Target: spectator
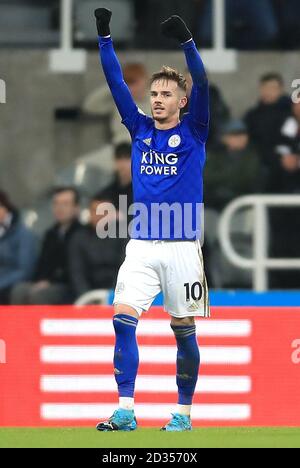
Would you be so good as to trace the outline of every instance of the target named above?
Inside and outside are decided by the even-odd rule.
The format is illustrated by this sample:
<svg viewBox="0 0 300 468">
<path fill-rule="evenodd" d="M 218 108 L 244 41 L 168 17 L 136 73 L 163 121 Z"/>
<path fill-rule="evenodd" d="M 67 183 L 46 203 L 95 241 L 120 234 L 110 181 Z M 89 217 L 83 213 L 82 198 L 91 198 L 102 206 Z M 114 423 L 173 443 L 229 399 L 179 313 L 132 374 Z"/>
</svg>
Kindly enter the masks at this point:
<svg viewBox="0 0 300 468">
<path fill-rule="evenodd" d="M 12 288 L 19 282 L 32 279 L 36 262 L 36 240 L 31 232 L 25 227 L 21 221 L 18 213 L 6 194 L 0 190 L 0 305 L 8 304 Z"/>
<path fill-rule="evenodd" d="M 34 304 L 65 304 L 73 302 L 70 284 L 70 277 L 68 265 L 68 246 L 75 232 L 79 230 L 81 225 L 78 220 L 79 212 L 79 196 L 77 192 L 74 188 L 65 187 L 55 189 L 53 197 L 53 213 L 55 221 L 55 225 L 46 232 L 42 246 L 41 252 L 39 258 L 34 282 L 30 283 L 22 283 L 16 286 L 12 291 L 11 300 L 12 304 L 21 304 L 25 305 Z"/>
<path fill-rule="evenodd" d="M 230 110 L 224 99 L 220 90 L 216 85 L 211 84 L 209 85 L 210 103 L 210 123 L 209 138 L 207 143 L 207 147 L 218 144 L 222 128 L 229 119 L 230 117 Z M 187 97 L 189 98 L 191 93 L 192 87 L 192 79 L 190 74 L 187 69 L 185 75 L 187 82 Z"/>
<path fill-rule="evenodd" d="M 119 195 L 126 195 L 127 199 L 127 207 L 129 207 L 133 202 L 132 184 L 131 161 L 131 145 L 128 143 L 121 143 L 115 147 L 114 159 L 115 169 L 115 178 L 111 185 L 110 185 L 99 195 L 100 199 L 104 197 L 106 199 L 111 200 L 115 207 L 119 210 Z M 125 215 L 128 213 L 124 213 Z"/>
<path fill-rule="evenodd" d="M 270 209 L 271 236 L 270 254 L 272 258 L 300 258 L 300 246 L 299 242 L 300 234 L 300 208 L 277 208 L 275 209 Z M 299 141 L 295 140 L 290 146 L 286 146 L 286 151 L 279 154 L 279 163 L 276 169 L 272 172 L 268 189 L 269 193 L 280 194 L 300 194 L 300 148 Z M 270 273 L 270 287 L 277 289 L 299 289 L 300 285 L 300 272 L 296 270 L 289 270 L 279 271 L 275 270 Z"/>
<path fill-rule="evenodd" d="M 111 118 L 111 124 L 112 140 L 115 145 L 121 142 L 131 142 L 130 136 L 126 128 L 122 125 L 120 116 L 113 101 L 107 85 L 104 85 L 97 89 L 87 97 L 83 105 L 83 110 L 87 113 Z M 127 63 L 123 69 L 124 79 L 128 86 L 137 105 L 146 113 L 151 113 L 147 87 L 148 83 L 148 76 L 147 71 L 144 65 L 140 63 Z"/>
<path fill-rule="evenodd" d="M 284 94 L 284 83 L 281 75 L 274 73 L 270 73 L 261 77 L 260 84 L 260 100 L 254 108 L 248 111 L 245 117 L 251 139 L 256 146 L 260 156 L 262 164 L 270 170 L 276 162 L 274 159 L 274 149 L 278 142 L 278 137 L 284 122 L 291 112 L 291 101 L 290 97 Z"/>
<path fill-rule="evenodd" d="M 299 26 L 300 8 L 300 4 L 299 0 L 273 0 L 277 12 L 281 35 L 281 46 L 289 50 L 299 48 L 300 44 L 300 30 Z"/>
<path fill-rule="evenodd" d="M 262 185 L 261 167 L 258 154 L 255 148 L 250 142 L 249 137 L 245 123 L 241 121 L 230 121 L 224 127 L 220 145 L 208 151 L 204 182 L 205 204 L 206 209 L 212 210 L 220 213 L 231 201 L 240 196 L 250 194 L 261 191 Z M 227 261 L 222 252 L 218 241 L 213 233 L 208 230 L 206 234 L 206 240 L 204 252 L 212 283 L 218 288 L 222 287 L 241 288 L 249 287 L 249 274 L 234 267 Z M 245 236 L 236 232 L 234 240 L 236 248 L 241 255 L 246 256 L 251 255 L 251 241 Z"/>
<path fill-rule="evenodd" d="M 72 240 L 69 251 L 69 260 L 72 285 L 74 293 L 77 298 L 91 290 L 100 289 L 109 289 L 114 288 L 119 267 L 122 262 L 125 251 L 125 240 L 111 237 L 99 238 L 96 231 L 98 223 L 105 217 L 96 213 L 98 206 L 105 203 L 111 203 L 113 200 L 107 200 L 105 195 L 98 194 L 90 203 L 90 223 L 81 230 L 77 232 Z M 114 224 L 117 220 L 117 213 L 114 208 L 109 214 L 111 220 Z M 107 208 L 103 205 L 104 210 Z"/>
<path fill-rule="evenodd" d="M 141 0 L 134 0 L 137 23 L 137 43 L 139 47 L 154 49 L 178 49 L 178 44 L 173 40 L 164 38 L 161 34 L 160 27 L 160 23 L 170 16 L 172 14 L 176 14 L 182 17 L 186 21 L 193 34 L 197 27 L 197 5 L 201 0 L 147 0 L 142 2 Z"/>
<path fill-rule="evenodd" d="M 279 35 L 279 27 L 274 8 L 271 0 L 226 0 L 226 17 L 227 47 L 248 50 L 265 49 L 276 45 Z M 199 28 L 199 33 L 200 41 L 205 46 L 212 45 L 213 17 L 213 0 L 205 0 Z"/>
<path fill-rule="evenodd" d="M 227 47 L 248 50 L 266 49 L 275 46 L 279 36 L 279 27 L 273 6 L 271 0 L 250 0 L 226 0 L 227 12 L 226 10 L 228 27 L 227 31 L 228 35 Z"/>
<path fill-rule="evenodd" d="M 255 148 L 250 144 L 246 126 L 242 121 L 231 121 L 225 126 L 222 141 L 222 146 L 208 153 L 208 157 L 205 175 L 205 201 L 206 207 L 215 209 L 220 211 L 231 201 L 236 197 L 260 191 L 262 186 L 259 158 Z"/>
</svg>

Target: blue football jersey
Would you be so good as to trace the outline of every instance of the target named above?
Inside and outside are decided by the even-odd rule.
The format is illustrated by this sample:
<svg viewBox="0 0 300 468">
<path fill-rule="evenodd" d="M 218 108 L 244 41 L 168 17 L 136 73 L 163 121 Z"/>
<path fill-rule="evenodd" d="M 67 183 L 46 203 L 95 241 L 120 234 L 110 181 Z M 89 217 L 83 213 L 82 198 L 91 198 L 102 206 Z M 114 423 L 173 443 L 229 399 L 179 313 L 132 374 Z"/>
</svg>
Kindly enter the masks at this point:
<svg viewBox="0 0 300 468">
<path fill-rule="evenodd" d="M 131 233 L 132 238 L 159 240 L 166 239 L 178 240 L 187 239 L 199 239 L 201 235 L 201 219 L 203 199 L 203 171 L 206 159 L 205 148 L 205 142 L 207 138 L 207 126 L 203 127 L 201 131 L 197 129 L 189 115 L 185 115 L 180 123 L 174 128 L 167 130 L 156 129 L 154 119 L 139 113 L 134 120 L 129 119 L 122 122 L 128 127 L 132 137 L 132 174 L 134 201 L 136 211 Z M 148 207 L 144 212 L 142 206 Z"/>
<path fill-rule="evenodd" d="M 119 62 L 116 56 L 111 38 L 99 37 L 101 63 L 109 86 L 123 122 L 131 134 L 132 140 L 132 177 L 134 200 L 134 206 L 129 214 L 134 216 L 130 233 L 132 238 L 138 239 L 167 240 L 192 240 L 201 238 L 201 219 L 203 199 L 203 171 L 205 163 L 205 145 L 208 135 L 209 113 L 209 98 L 208 83 L 203 63 L 193 40 L 182 45 L 193 81 L 193 85 L 189 105 L 189 111 L 177 126 L 168 130 L 160 130 L 155 127 L 155 121 L 150 117 L 145 115 L 138 109 L 124 80 Z"/>
</svg>

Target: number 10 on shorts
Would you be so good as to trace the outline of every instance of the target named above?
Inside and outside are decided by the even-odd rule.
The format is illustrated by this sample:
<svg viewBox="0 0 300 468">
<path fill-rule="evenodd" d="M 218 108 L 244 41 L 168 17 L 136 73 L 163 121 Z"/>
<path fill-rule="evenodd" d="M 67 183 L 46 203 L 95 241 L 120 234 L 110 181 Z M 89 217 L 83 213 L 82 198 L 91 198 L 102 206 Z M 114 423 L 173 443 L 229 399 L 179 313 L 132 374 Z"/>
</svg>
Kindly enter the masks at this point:
<svg viewBox="0 0 300 468">
<path fill-rule="evenodd" d="M 189 302 L 190 302 L 192 298 L 195 301 L 200 301 L 202 297 L 203 293 L 203 289 L 200 282 L 196 282 L 191 285 L 190 283 L 185 283 L 184 285 L 186 292 L 186 301 Z"/>
</svg>

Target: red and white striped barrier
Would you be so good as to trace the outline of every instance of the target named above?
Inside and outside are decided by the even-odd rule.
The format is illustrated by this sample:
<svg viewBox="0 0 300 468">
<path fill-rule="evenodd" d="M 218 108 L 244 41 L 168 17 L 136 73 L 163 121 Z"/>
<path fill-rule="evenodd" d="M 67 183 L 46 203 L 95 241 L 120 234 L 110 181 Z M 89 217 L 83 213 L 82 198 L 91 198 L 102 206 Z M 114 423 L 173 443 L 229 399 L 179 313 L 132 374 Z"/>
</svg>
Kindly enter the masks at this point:
<svg viewBox="0 0 300 468">
<path fill-rule="evenodd" d="M 0 365 L 0 387 L 1 391 L 0 414 L 0 426 L 87 426 L 111 415 L 118 403 L 112 365 L 114 338 L 111 307 L 90 307 L 20 307 L 0 308 L 0 339 L 6 344 L 6 364 Z M 300 336 L 300 308 L 212 308 L 212 319 L 198 321 L 198 335 L 202 364 L 193 407 L 193 424 L 198 425 L 276 425 L 300 426 L 300 393 L 298 387 L 300 380 L 300 348 L 294 346 Z M 153 307 L 149 313 L 144 315 L 138 327 L 138 337 L 140 352 L 140 365 L 136 388 L 136 415 L 141 425 L 160 425 L 168 418 L 176 403 L 177 392 L 175 375 L 176 346 L 168 315 L 160 308 Z"/>
</svg>

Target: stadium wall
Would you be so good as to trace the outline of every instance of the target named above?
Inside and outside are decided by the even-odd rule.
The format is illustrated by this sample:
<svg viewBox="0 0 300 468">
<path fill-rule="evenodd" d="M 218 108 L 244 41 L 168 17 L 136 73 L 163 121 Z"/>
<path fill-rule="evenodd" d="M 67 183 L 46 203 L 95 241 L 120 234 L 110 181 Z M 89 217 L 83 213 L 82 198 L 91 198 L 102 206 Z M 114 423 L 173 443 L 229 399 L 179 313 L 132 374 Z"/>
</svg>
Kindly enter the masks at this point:
<svg viewBox="0 0 300 468">
<path fill-rule="evenodd" d="M 80 156 L 99 147 L 108 140 L 107 128 L 102 122 L 92 123 L 54 121 L 54 109 L 65 107 L 80 107 L 87 94 L 104 82 L 103 75 L 99 68 L 97 53 L 89 53 L 87 70 L 85 74 L 73 75 L 56 75 L 49 72 L 48 55 L 45 51 L 35 50 L 10 50 L 2 49 L 0 57 L 0 78 L 6 82 L 7 90 L 6 104 L 1 104 L 0 120 L 1 136 L 0 175 L 0 186 L 11 193 L 16 204 L 23 206 L 32 202 L 52 184 L 55 172 Z M 300 78 L 298 69 L 299 59 L 298 53 L 240 53 L 238 57 L 238 70 L 233 74 L 211 75 L 211 79 L 221 88 L 235 115 L 240 115 L 255 102 L 257 94 L 257 80 L 261 74 L 270 71 L 284 72 L 288 93 L 293 79 Z M 146 64 L 150 72 L 159 68 L 164 63 L 169 63 L 181 69 L 185 67 L 182 54 L 177 52 L 149 52 L 124 52 L 119 54 L 122 62 L 140 60 Z"/>
<path fill-rule="evenodd" d="M 0 339 L 2 354 L 0 358 L 0 426 L 90 426 L 100 419 L 110 416 L 117 403 L 112 363 L 114 340 L 112 322 L 113 309 L 109 306 L 94 307 L 0 307 Z M 199 321 L 198 329 L 202 366 L 193 409 L 194 426 L 300 426 L 300 394 L 299 390 L 300 364 L 300 308 L 291 306 L 274 307 L 218 306 L 212 309 L 212 319 Z M 138 337 L 140 348 L 140 366 L 136 392 L 137 414 L 140 424 L 145 426 L 160 425 L 167 419 L 176 402 L 175 365 L 176 349 L 167 314 L 159 307 L 153 307 L 139 324 Z"/>
</svg>

